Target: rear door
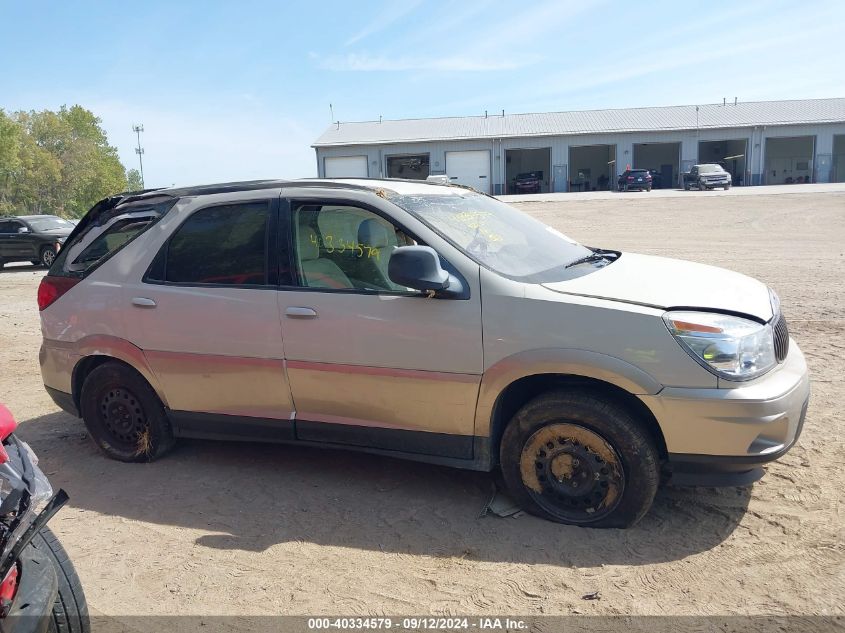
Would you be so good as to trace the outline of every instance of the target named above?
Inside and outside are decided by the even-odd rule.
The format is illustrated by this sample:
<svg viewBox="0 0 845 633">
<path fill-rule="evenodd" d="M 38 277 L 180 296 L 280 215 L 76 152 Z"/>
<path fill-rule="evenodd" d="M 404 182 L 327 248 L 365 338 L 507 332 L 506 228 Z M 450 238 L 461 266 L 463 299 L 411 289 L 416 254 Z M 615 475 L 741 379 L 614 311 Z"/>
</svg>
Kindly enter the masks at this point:
<svg viewBox="0 0 845 633">
<path fill-rule="evenodd" d="M 446 152 L 446 172 L 452 183 L 471 187 L 482 193 L 490 193 L 490 152 L 486 150 L 474 151 L 456 151 Z"/>
<path fill-rule="evenodd" d="M 132 342 L 142 349 L 162 386 L 180 434 L 198 437 L 231 436 L 232 432 L 245 439 L 288 439 L 293 437 L 290 392 L 285 375 L 277 299 L 277 238 L 278 199 L 256 198 L 233 202 L 201 203 L 178 214 L 179 225 L 161 247 L 146 275 L 123 289 Z M 168 227 L 173 218 L 168 216 L 160 226 Z"/>
</svg>

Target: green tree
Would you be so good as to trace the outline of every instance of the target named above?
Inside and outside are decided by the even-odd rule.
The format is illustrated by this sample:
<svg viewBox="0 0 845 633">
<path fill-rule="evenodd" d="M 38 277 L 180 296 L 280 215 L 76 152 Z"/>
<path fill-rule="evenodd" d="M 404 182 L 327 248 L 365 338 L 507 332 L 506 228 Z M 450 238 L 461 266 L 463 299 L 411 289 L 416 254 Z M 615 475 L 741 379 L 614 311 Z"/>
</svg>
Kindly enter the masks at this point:
<svg viewBox="0 0 845 633">
<path fill-rule="evenodd" d="M 137 169 L 129 169 L 126 174 L 127 182 L 127 191 L 138 191 L 143 189 L 140 173 Z"/>
<path fill-rule="evenodd" d="M 51 213 L 80 217 L 96 202 L 107 196 L 127 189 L 127 174 L 118 157 L 116 148 L 110 145 L 100 119 L 83 107 L 75 105 L 69 108 L 63 107 L 56 112 L 47 110 L 15 113 L 11 117 L 0 111 L 0 211 L 19 213 Z"/>
</svg>

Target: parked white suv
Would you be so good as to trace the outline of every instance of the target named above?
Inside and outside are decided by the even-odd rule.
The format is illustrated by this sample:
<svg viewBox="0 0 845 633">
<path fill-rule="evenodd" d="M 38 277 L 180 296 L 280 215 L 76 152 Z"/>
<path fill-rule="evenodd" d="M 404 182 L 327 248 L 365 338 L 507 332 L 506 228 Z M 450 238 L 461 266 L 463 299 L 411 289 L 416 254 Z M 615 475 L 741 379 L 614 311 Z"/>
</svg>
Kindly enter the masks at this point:
<svg viewBox="0 0 845 633">
<path fill-rule="evenodd" d="M 82 416 L 92 437 L 108 456 L 125 461 L 151 460 L 169 451 L 178 437 L 262 440 L 349 448 L 486 471 L 500 466 L 511 495 L 528 510 L 560 522 L 603 527 L 630 526 L 647 512 L 662 476 L 680 484 L 735 485 L 751 483 L 762 474 L 760 465 L 784 454 L 797 440 L 807 407 L 810 385 L 803 355 L 789 337 L 776 294 L 760 282 L 736 273 L 688 262 L 586 247 L 495 199 L 460 187 L 394 180 L 311 180 L 249 182 L 121 195 L 102 201 L 78 224 L 38 291 L 44 340 L 40 360 L 47 391 L 63 409 Z"/>
</svg>

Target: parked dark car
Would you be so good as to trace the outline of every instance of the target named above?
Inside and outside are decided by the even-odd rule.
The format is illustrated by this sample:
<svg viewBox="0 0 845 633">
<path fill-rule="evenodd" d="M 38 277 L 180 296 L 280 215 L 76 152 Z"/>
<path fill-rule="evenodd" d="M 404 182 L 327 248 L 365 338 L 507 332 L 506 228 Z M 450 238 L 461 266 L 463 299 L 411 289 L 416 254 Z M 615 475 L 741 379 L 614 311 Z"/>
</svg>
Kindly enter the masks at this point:
<svg viewBox="0 0 845 633">
<path fill-rule="evenodd" d="M 515 179 L 515 189 L 517 194 L 523 194 L 540 193 L 543 176 L 543 171 L 533 171 L 520 174 L 517 175 Z"/>
<path fill-rule="evenodd" d="M 618 183 L 618 191 L 624 191 L 641 190 L 651 191 L 653 178 L 649 171 L 645 169 L 627 169 L 619 176 Z"/>
<path fill-rule="evenodd" d="M 702 164 L 700 165 L 694 165 L 689 173 L 684 175 L 684 186 L 685 190 L 689 190 L 694 187 L 700 190 L 707 190 L 717 187 L 721 187 L 726 190 L 730 188 L 732 183 L 732 177 L 720 164 Z"/>
<path fill-rule="evenodd" d="M 659 189 L 663 188 L 663 177 L 662 173 L 656 170 L 647 170 L 652 177 L 652 188 Z"/>
<path fill-rule="evenodd" d="M 69 498 L 62 489 L 54 495 L 48 480 L 38 466 L 38 460 L 30 447 L 14 434 L 17 424 L 8 409 L 0 403 L 0 540 L 0 633 L 43 632 L 89 633 L 90 627 L 86 599 L 78 576 L 66 552 L 56 537 L 45 525 Z"/>
<path fill-rule="evenodd" d="M 8 262 L 28 261 L 36 265 L 51 266 L 62 244 L 75 227 L 70 221 L 53 215 L 27 215 L 23 216 L 0 217 L 0 269 Z"/>
</svg>

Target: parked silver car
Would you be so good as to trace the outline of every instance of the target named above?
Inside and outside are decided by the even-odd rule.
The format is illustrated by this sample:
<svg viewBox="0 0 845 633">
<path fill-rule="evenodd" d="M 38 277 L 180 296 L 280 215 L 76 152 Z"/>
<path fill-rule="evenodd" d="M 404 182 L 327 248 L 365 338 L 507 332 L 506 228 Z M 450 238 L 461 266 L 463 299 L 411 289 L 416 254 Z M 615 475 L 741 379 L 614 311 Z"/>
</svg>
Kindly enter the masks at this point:
<svg viewBox="0 0 845 633">
<path fill-rule="evenodd" d="M 737 273 L 695 263 L 586 247 L 494 198 L 459 187 L 400 180 L 309 180 L 251 182 L 155 191 L 103 200 L 83 219 L 38 289 L 44 339 L 40 360 L 46 390 L 63 409 L 82 416 L 93 438 L 108 456 L 125 461 L 151 460 L 169 451 L 177 437 L 262 440 L 348 448 L 484 471 L 500 468 L 511 494 L 527 510 L 560 522 L 601 527 L 629 527 L 648 511 L 662 476 L 679 484 L 734 485 L 751 483 L 762 475 L 761 465 L 786 453 L 799 436 L 809 397 L 809 379 L 803 355 L 790 338 L 776 293 L 760 282 Z"/>
</svg>

